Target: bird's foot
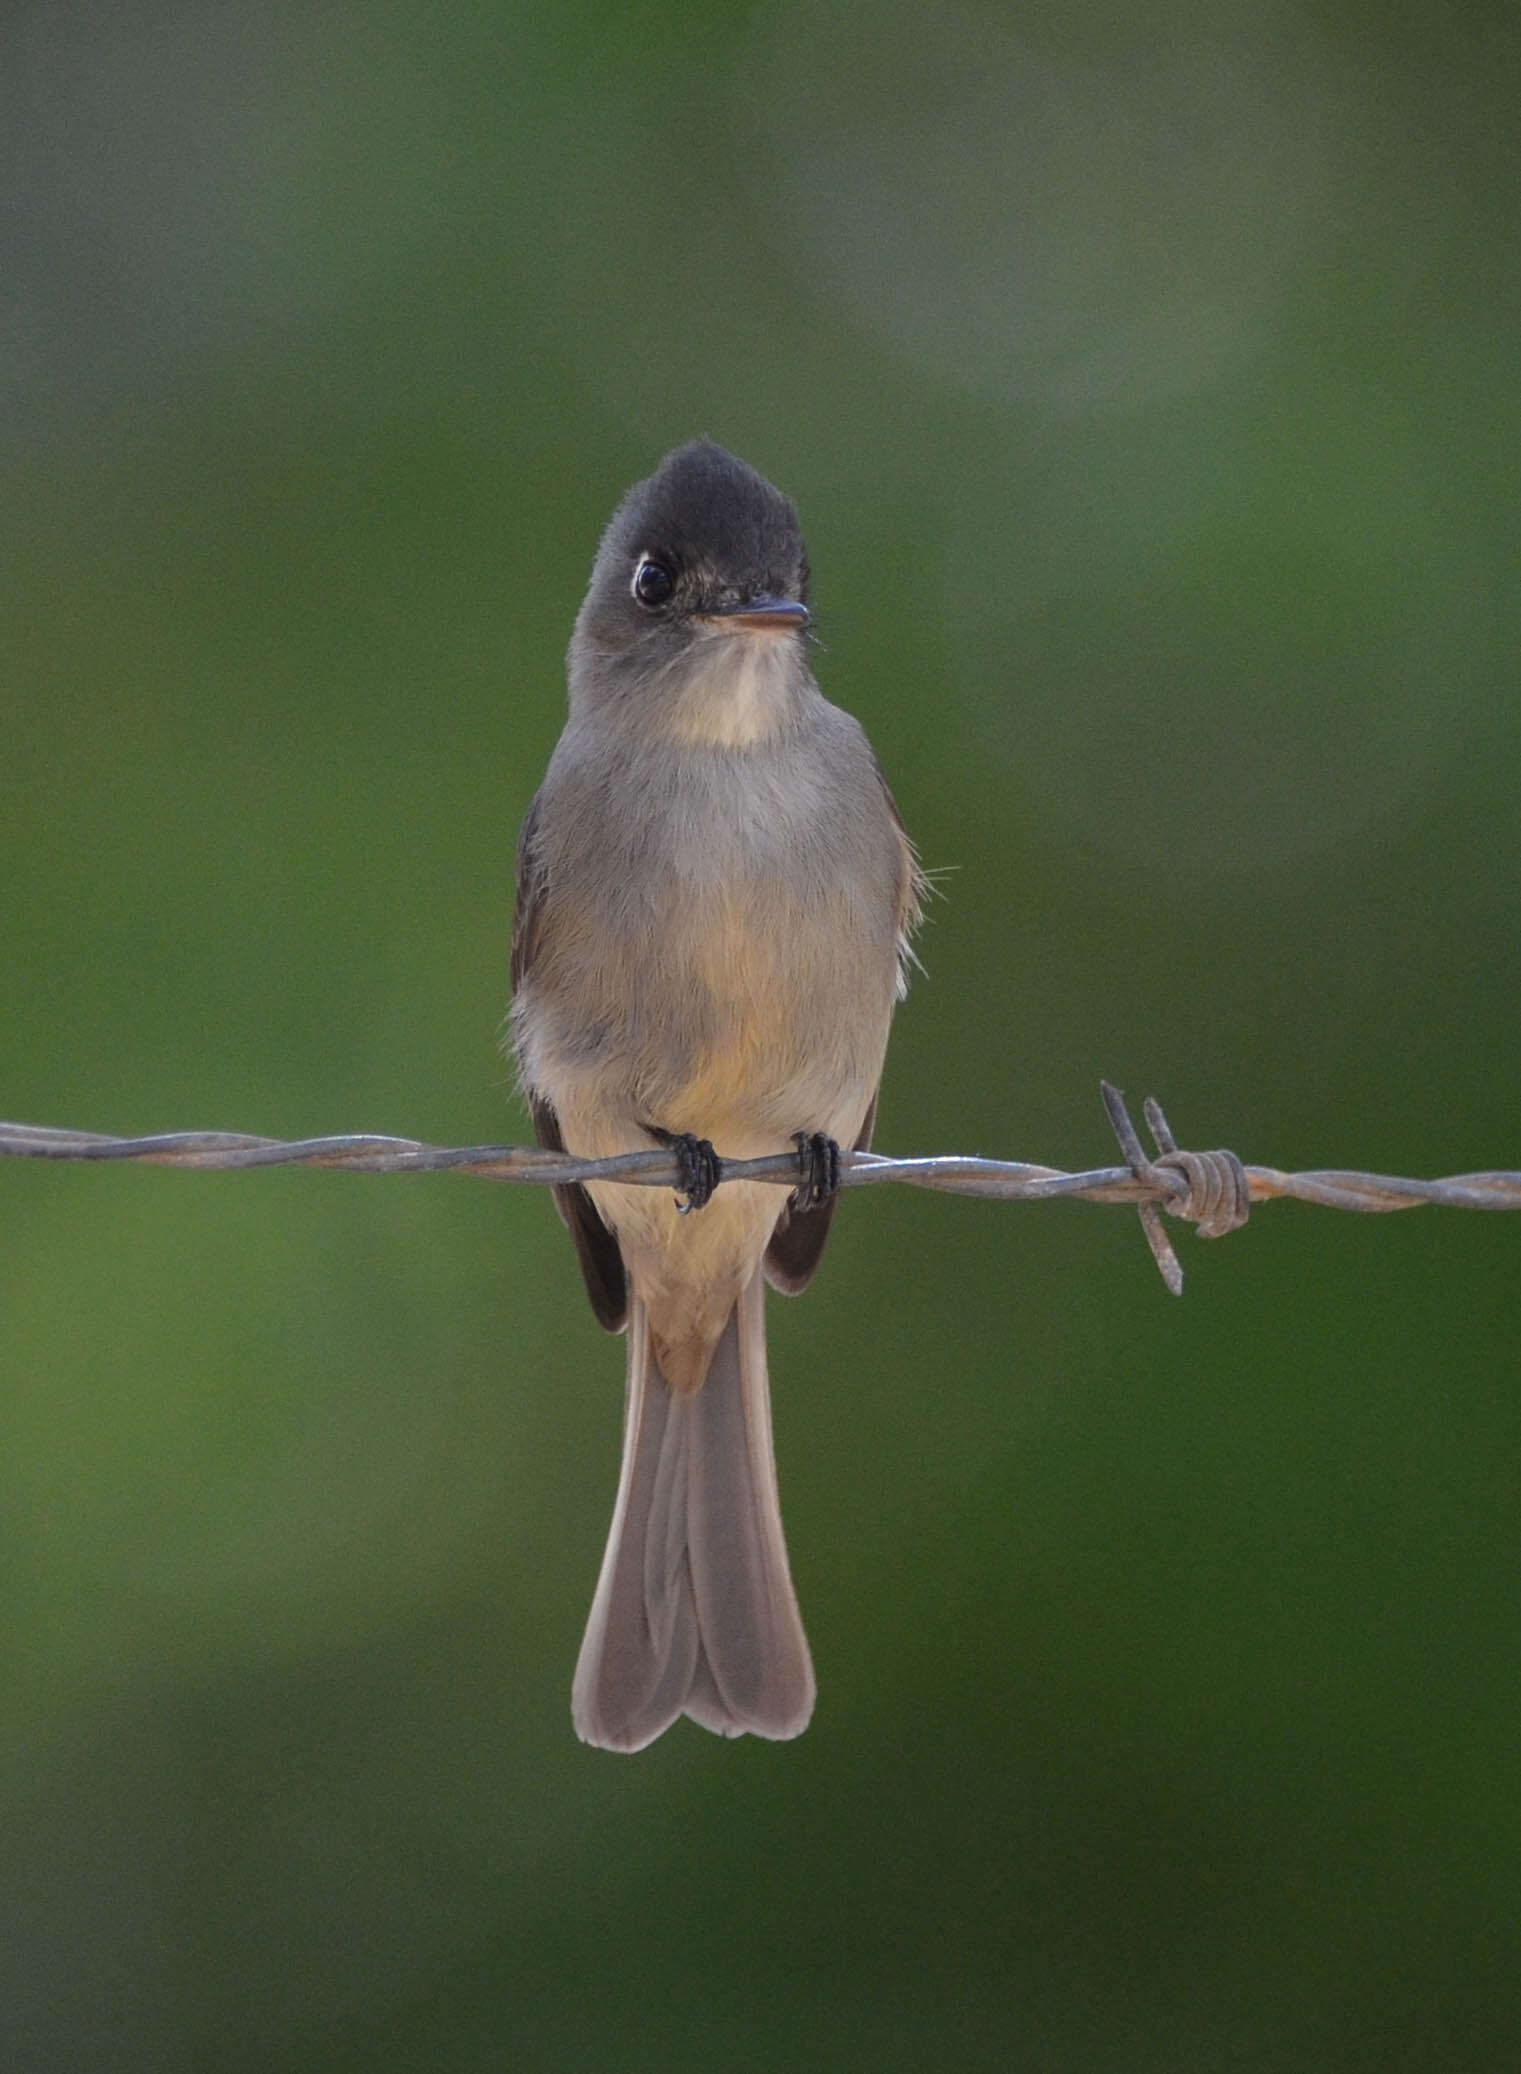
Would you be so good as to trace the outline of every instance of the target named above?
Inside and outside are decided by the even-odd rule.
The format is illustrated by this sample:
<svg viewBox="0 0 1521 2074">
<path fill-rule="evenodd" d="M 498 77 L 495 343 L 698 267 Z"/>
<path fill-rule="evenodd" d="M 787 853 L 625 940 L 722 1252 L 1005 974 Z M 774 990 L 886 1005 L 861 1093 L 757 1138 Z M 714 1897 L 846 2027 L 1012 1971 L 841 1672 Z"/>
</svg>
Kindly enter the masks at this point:
<svg viewBox="0 0 1521 2074">
<path fill-rule="evenodd" d="M 721 1163 L 711 1142 L 689 1133 L 674 1133 L 648 1125 L 651 1135 L 674 1155 L 678 1169 L 678 1211 L 683 1215 L 705 1207 L 722 1179 Z"/>
<path fill-rule="evenodd" d="M 841 1150 L 838 1142 L 826 1134 L 801 1132 L 794 1135 L 798 1158 L 799 1183 L 791 1198 L 793 1206 L 802 1210 L 817 1209 L 839 1190 L 841 1175 Z"/>
</svg>

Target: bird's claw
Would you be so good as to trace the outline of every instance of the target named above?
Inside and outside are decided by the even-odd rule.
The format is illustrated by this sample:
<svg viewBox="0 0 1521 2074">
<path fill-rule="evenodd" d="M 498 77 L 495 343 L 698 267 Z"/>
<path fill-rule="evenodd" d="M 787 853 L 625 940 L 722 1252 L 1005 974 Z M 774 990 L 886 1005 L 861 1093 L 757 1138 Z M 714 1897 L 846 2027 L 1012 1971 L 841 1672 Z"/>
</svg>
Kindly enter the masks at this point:
<svg viewBox="0 0 1521 2074">
<path fill-rule="evenodd" d="M 839 1190 L 841 1175 L 841 1151 L 838 1142 L 824 1133 L 799 1132 L 794 1137 L 798 1157 L 799 1183 L 791 1198 L 793 1206 L 801 1210 L 817 1209 Z"/>
<path fill-rule="evenodd" d="M 684 1215 L 707 1206 L 722 1177 L 721 1163 L 711 1142 L 689 1133 L 673 1133 L 651 1127 L 651 1134 L 674 1155 L 678 1170 L 677 1210 Z"/>
</svg>

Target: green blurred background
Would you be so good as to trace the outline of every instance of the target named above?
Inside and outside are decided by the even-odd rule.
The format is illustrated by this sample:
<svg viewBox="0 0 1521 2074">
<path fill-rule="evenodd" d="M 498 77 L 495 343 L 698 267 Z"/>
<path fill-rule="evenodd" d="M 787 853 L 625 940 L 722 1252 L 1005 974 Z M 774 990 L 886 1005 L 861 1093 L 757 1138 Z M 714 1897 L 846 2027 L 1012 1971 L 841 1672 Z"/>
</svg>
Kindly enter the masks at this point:
<svg viewBox="0 0 1521 2074">
<path fill-rule="evenodd" d="M 12 6 L 0 31 L 0 1115 L 118 1132 L 383 1130 L 455 1144 L 528 1135 L 500 1054 L 515 830 L 561 723 L 563 648 L 602 521 L 669 444 L 703 431 L 739 450 L 798 499 L 810 534 L 826 690 L 865 720 L 928 865 L 950 868 L 888 1066 L 880 1146 L 1106 1163 L 1099 1075 L 1164 1097 L 1181 1138 L 1266 1162 L 1437 1173 L 1517 1162 L 1518 461 L 1521 17 L 1509 6 L 854 6 L 62 4 Z M 597 1332 L 546 1198 L 460 1178 L 185 1174 L 0 1163 L 0 2059 L 8 2070 L 963 2069 L 1486 2074 L 1519 2061 L 1517 1223 L 1449 1212 L 1366 1220 L 1277 1205 L 1219 1249 L 1182 1239 L 1189 1294 L 1166 1297 L 1129 1213 L 876 1194 L 850 1200 L 809 1300 L 771 1310 L 781 1484 L 822 1699 L 802 1742 L 725 1745 L 685 1724 L 632 1761 L 578 1746 L 567 1693 L 617 1476 L 622 1350 Z"/>
</svg>

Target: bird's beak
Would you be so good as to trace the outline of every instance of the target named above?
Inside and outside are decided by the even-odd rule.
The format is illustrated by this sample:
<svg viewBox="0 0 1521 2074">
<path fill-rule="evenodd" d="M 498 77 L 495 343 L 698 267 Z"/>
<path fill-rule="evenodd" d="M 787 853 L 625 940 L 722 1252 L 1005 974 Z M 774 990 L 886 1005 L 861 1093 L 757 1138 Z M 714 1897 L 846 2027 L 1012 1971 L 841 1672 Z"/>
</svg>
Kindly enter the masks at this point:
<svg viewBox="0 0 1521 2074">
<path fill-rule="evenodd" d="M 724 628 L 733 627 L 747 631 L 768 632 L 802 631 L 808 626 L 810 618 L 809 610 L 801 601 L 783 597 L 760 595 L 712 615 L 713 623 Z"/>
</svg>

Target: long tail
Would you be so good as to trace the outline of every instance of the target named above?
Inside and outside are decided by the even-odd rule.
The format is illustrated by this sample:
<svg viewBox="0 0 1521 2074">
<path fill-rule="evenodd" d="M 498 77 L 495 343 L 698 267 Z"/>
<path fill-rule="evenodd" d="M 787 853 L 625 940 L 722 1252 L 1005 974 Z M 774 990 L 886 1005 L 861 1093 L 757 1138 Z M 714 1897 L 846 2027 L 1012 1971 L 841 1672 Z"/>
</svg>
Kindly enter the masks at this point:
<svg viewBox="0 0 1521 2074">
<path fill-rule="evenodd" d="M 644 1304 L 632 1295 L 629 1314 L 626 1419 L 620 1483 L 610 1535 L 574 1681 L 572 1716 L 581 1739 L 606 1748 L 633 1752 L 651 1743 L 683 1712 L 717 1733 L 790 1739 L 807 1726 L 816 1694 L 811 1661 L 789 1572 L 773 1457 L 764 1329 L 764 1282 L 758 1270 L 729 1318 L 700 1391 L 686 1396 L 670 1392 L 652 1349 Z"/>
</svg>

